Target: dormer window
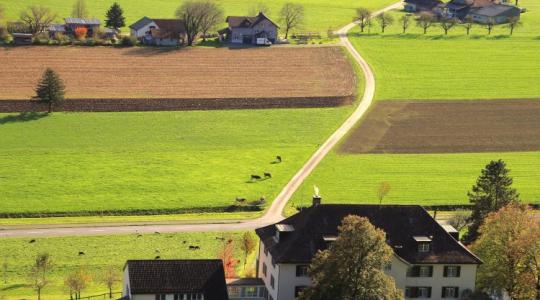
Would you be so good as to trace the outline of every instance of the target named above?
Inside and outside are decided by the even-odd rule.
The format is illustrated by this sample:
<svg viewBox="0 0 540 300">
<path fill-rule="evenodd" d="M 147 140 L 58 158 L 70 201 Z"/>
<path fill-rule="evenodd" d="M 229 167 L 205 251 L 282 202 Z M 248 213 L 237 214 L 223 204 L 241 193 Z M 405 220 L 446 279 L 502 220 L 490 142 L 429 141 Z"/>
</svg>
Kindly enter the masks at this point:
<svg viewBox="0 0 540 300">
<path fill-rule="evenodd" d="M 430 243 L 419 243 L 418 246 L 418 252 L 425 253 L 430 251 Z"/>
<path fill-rule="evenodd" d="M 431 247 L 432 239 L 431 237 L 423 236 L 414 236 L 413 239 L 417 242 L 418 248 L 418 252 L 421 253 L 426 253 L 431 251 Z"/>
<path fill-rule="evenodd" d="M 277 224 L 275 225 L 276 229 L 276 234 L 275 238 L 278 243 L 279 243 L 280 239 L 282 239 L 288 234 L 294 231 L 294 226 L 287 224 Z"/>
</svg>

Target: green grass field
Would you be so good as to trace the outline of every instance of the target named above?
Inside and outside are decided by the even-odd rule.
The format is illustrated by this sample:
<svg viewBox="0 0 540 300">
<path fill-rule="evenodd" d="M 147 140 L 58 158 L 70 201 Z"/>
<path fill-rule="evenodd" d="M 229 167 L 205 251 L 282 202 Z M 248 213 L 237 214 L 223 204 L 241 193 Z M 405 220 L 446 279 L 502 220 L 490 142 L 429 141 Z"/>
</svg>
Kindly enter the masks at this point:
<svg viewBox="0 0 540 300">
<path fill-rule="evenodd" d="M 114 266 L 120 273 L 127 259 L 154 259 L 157 255 L 164 259 L 200 259 L 217 258 L 223 242 L 217 238 L 229 237 L 220 233 L 179 233 L 177 234 L 150 234 L 139 237 L 133 235 L 53 238 L 38 238 L 35 243 L 30 243 L 28 238 L 21 238 L 3 239 L 0 245 L 0 264 L 7 260 L 7 285 L 4 281 L 3 268 L 0 272 L 0 298 L 13 299 L 35 299 L 35 294 L 28 286 L 28 272 L 37 254 L 44 252 L 50 253 L 54 265 L 50 278 L 52 284 L 44 289 L 44 300 L 62 300 L 69 299 L 69 292 L 64 285 L 64 280 L 67 275 L 80 267 L 84 267 L 93 278 L 92 283 L 82 296 L 86 296 L 106 293 L 107 289 L 100 281 L 101 275 L 108 266 Z M 242 253 L 239 249 L 239 239 L 242 233 L 231 233 L 230 237 L 234 240 L 236 250 L 235 255 L 238 259 L 243 259 Z M 188 250 L 189 245 L 200 246 L 200 250 Z M 243 272 L 242 263 L 236 268 L 239 273 Z M 117 284 L 115 291 L 121 291 L 121 284 Z M 255 252 L 247 261 L 253 262 Z M 82 251 L 85 255 L 77 255 Z"/>
<path fill-rule="evenodd" d="M 333 1 L 323 0 L 295 0 L 291 2 L 303 4 L 305 8 L 305 22 L 302 31 L 317 31 L 324 33 L 330 28 L 336 29 L 350 22 L 355 13 L 355 8 L 363 6 L 375 9 L 391 4 L 395 0 L 337 0 Z M 177 7 L 181 5 L 182 0 L 116 0 L 124 10 L 128 26 L 144 16 L 159 18 L 173 18 Z M 6 8 L 6 15 L 8 19 L 17 19 L 21 11 L 31 5 L 41 5 L 51 7 L 58 15 L 59 19 L 70 16 L 72 9 L 73 1 L 67 0 L 0 0 L 1 4 Z M 257 1 L 253 0 L 219 0 L 218 2 L 222 7 L 227 15 L 246 15 Z M 114 1 L 110 0 L 94 0 L 86 1 L 91 15 L 103 20 L 106 11 Z M 277 21 L 279 11 L 284 3 L 290 0 L 277 0 L 275 1 L 259 1 L 266 4 L 270 10 L 270 16 Z"/>
<path fill-rule="evenodd" d="M 319 145 L 351 111 L 351 107 L 323 109 L 302 109 L 123 113 L 56 113 L 34 121 L 13 122 L 9 115 L 0 115 L 0 170 L 0 212 L 69 212 L 136 209 L 180 209 L 220 207 L 234 204 L 236 196 L 252 200 L 266 197 L 269 203 Z M 263 172 L 270 172 L 274 178 L 250 183 L 251 174 L 263 175 Z M 272 164 L 277 154 L 283 157 L 283 163 Z"/>
</svg>

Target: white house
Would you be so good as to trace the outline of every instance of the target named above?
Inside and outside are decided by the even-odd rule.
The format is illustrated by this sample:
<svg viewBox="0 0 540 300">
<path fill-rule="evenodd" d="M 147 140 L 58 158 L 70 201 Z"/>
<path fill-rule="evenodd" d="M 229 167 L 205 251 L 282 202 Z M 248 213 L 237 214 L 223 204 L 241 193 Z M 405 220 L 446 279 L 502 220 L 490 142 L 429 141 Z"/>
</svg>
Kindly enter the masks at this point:
<svg viewBox="0 0 540 300">
<path fill-rule="evenodd" d="M 129 26 L 131 37 L 140 41 L 141 43 L 159 46 L 178 46 L 183 44 L 186 40 L 186 32 L 182 20 L 178 19 L 153 19 L 145 16 L 133 24 Z"/>
<path fill-rule="evenodd" d="M 356 215 L 367 217 L 373 225 L 385 231 L 387 235 L 387 242 L 393 248 L 395 256 L 385 272 L 395 278 L 396 286 L 404 291 L 406 299 L 424 298 L 435 299 L 457 299 L 463 292 L 474 291 L 477 267 L 482 261 L 456 240 L 455 229 L 450 234 L 439 224 L 421 206 L 373 205 L 321 205 L 319 198 L 312 207 L 303 210 L 279 223 L 260 228 L 255 231 L 261 240 L 257 265 L 257 273 L 266 285 L 269 300 L 294 300 L 300 292 L 311 284 L 307 271 L 309 264 L 318 250 L 324 249 L 337 238 L 337 228 L 346 215 Z"/>
<path fill-rule="evenodd" d="M 276 43 L 278 36 L 278 32 L 279 26 L 265 15 L 261 12 L 256 16 L 252 17 L 242 16 L 231 16 L 227 17 L 226 22 L 228 23 L 228 27 L 219 31 L 220 39 L 230 41 L 231 43 L 242 44 L 254 44 L 257 42 L 257 38 L 266 38 L 272 43 Z"/>
</svg>

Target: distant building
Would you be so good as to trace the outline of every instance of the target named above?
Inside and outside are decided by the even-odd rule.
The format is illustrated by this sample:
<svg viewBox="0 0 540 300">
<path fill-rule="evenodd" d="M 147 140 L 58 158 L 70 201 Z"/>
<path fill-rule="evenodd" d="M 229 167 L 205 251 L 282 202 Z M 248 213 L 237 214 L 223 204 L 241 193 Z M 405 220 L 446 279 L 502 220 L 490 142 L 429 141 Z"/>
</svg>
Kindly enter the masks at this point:
<svg viewBox="0 0 540 300">
<path fill-rule="evenodd" d="M 136 300 L 229 300 L 227 290 L 224 272 L 223 264 L 221 260 L 128 260 L 124 268 L 123 291 L 123 299 Z"/>
<path fill-rule="evenodd" d="M 501 4 L 484 7 L 471 9 L 468 15 L 472 18 L 473 21 L 478 23 L 485 24 L 489 23 L 498 24 L 508 23 L 512 18 L 519 18 L 521 14 L 521 10 L 516 6 Z"/>
<path fill-rule="evenodd" d="M 512 17 L 520 19 L 521 9 L 516 6 L 505 4 L 507 1 L 493 0 L 452 0 L 447 3 L 439 5 L 434 8 L 434 12 L 442 18 L 455 18 L 463 20 L 470 18 L 477 23 L 486 24 L 490 22 L 497 24 L 507 23 Z"/>
<path fill-rule="evenodd" d="M 405 0 L 404 3 L 404 10 L 407 12 L 415 12 L 430 11 L 432 10 L 439 5 L 441 5 L 443 2 L 439 0 Z"/>
<path fill-rule="evenodd" d="M 268 293 L 266 289 L 265 285 L 262 279 L 258 278 L 236 278 L 232 279 L 227 279 L 227 284 L 229 299 L 232 300 L 264 300 L 268 299 Z"/>
<path fill-rule="evenodd" d="M 28 45 L 32 44 L 32 39 L 33 35 L 28 33 L 12 33 L 13 41 L 14 44 L 17 45 Z"/>
<path fill-rule="evenodd" d="M 222 41 L 227 41 L 238 44 L 256 44 L 258 38 L 262 38 L 266 39 L 272 43 L 276 43 L 278 39 L 278 32 L 279 26 L 265 15 L 261 12 L 256 16 L 252 17 L 244 16 L 230 16 L 225 19 L 228 24 L 228 27 L 223 29 L 218 32 Z"/>
<path fill-rule="evenodd" d="M 98 19 L 73 18 L 65 18 L 64 33 L 74 36 L 76 29 L 82 27 L 87 29 L 87 36 L 91 37 L 98 33 L 101 23 Z"/>
<path fill-rule="evenodd" d="M 186 32 L 182 20 L 176 19 L 152 19 L 148 17 L 143 17 L 129 27 L 131 36 L 144 44 L 162 46 L 176 46 L 183 45 L 186 41 Z"/>
<path fill-rule="evenodd" d="M 456 240 L 456 231 L 448 226 L 444 228 L 440 225 L 420 206 L 375 205 L 321 205 L 314 201 L 314 205 L 278 223 L 257 229 L 256 233 L 261 239 L 258 259 L 257 274 L 264 282 L 271 300 L 294 300 L 300 292 L 312 284 L 308 274 L 308 267 L 317 252 L 326 249 L 338 236 L 338 228 L 343 218 L 349 215 L 356 215 L 368 218 L 373 225 L 385 231 L 388 245 L 394 250 L 394 257 L 385 272 L 394 278 L 397 286 L 404 291 L 406 299 L 420 298 L 443 299 L 458 299 L 463 291 L 474 291 L 477 268 L 482 261 Z"/>
</svg>

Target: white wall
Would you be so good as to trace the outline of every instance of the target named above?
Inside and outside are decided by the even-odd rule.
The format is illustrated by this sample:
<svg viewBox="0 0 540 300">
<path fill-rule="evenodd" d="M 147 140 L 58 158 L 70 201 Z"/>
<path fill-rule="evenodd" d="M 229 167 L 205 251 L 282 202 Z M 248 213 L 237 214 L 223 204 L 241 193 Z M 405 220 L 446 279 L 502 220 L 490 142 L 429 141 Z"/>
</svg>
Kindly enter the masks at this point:
<svg viewBox="0 0 540 300">
<path fill-rule="evenodd" d="M 141 38 L 145 36 L 145 33 L 149 31 L 152 26 L 156 28 L 157 28 L 157 26 L 153 21 L 142 28 L 138 30 L 131 30 L 131 35 L 132 37 Z"/>
<path fill-rule="evenodd" d="M 264 250 L 264 245 L 261 241 L 259 244 L 258 273 L 258 277 L 262 279 L 266 287 L 269 294 L 274 300 L 278 300 L 279 265 L 277 263 L 275 268 L 273 267 L 272 262 L 271 255 L 268 251 L 268 255 L 265 255 Z M 270 279 L 272 274 L 275 279 L 275 284 L 273 289 L 270 283 L 271 279 Z M 267 267 L 267 274 L 266 277 L 263 273 L 263 262 Z"/>
<path fill-rule="evenodd" d="M 291 300 L 295 299 L 294 295 L 296 286 L 311 286 L 311 281 L 309 277 L 296 277 L 296 264 L 279 264 L 280 276 L 279 281 L 279 287 L 278 300 Z"/>
</svg>

